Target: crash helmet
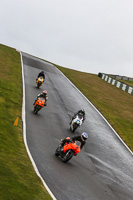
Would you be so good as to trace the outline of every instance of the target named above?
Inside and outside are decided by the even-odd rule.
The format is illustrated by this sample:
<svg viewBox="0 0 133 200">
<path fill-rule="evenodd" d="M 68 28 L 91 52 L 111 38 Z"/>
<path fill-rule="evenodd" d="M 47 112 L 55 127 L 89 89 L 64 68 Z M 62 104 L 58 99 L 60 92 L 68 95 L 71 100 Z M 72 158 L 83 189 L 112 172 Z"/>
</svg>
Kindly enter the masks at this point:
<svg viewBox="0 0 133 200">
<path fill-rule="evenodd" d="M 69 140 L 70 140 L 70 137 L 65 138 Z"/>
<path fill-rule="evenodd" d="M 45 74 L 44 71 L 39 72 L 42 74 Z"/>
<path fill-rule="evenodd" d="M 88 136 L 89 135 L 85 132 L 84 131 L 81 135 L 81 140 L 83 137 L 83 140 L 87 140 Z"/>
<path fill-rule="evenodd" d="M 47 95 L 47 91 L 45 89 L 43 92 L 44 95 Z"/>
<path fill-rule="evenodd" d="M 83 111 L 81 112 L 85 114 L 85 110 L 84 109 L 80 110 Z"/>
</svg>

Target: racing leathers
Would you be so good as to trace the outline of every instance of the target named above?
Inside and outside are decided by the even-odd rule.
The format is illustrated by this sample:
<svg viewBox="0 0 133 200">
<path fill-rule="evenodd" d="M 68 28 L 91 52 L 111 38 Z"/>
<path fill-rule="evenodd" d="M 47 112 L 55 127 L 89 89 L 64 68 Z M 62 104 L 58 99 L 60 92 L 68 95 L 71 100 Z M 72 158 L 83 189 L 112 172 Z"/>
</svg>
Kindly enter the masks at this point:
<svg viewBox="0 0 133 200">
<path fill-rule="evenodd" d="M 71 141 L 76 142 L 74 141 L 78 141 L 82 144 L 80 144 L 80 148 L 82 149 L 86 142 L 86 141 L 81 138 L 81 136 L 74 136 L 70 139 L 64 138 L 66 139 L 61 139 L 61 144 L 60 142 L 59 148 L 63 147 L 65 144 L 65 143 L 69 143 Z"/>
<path fill-rule="evenodd" d="M 40 72 L 37 77 L 38 78 L 42 76 L 45 80 L 45 76 L 44 72 Z"/>
</svg>

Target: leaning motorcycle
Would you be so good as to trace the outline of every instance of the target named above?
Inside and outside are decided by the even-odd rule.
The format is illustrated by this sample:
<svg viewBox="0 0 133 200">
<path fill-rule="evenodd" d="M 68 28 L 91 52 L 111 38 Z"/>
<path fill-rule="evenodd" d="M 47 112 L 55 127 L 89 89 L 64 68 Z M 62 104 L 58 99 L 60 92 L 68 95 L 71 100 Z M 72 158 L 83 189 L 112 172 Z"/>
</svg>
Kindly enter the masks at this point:
<svg viewBox="0 0 133 200">
<path fill-rule="evenodd" d="M 70 130 L 73 132 L 75 132 L 75 131 L 78 127 L 82 125 L 83 121 L 83 116 L 81 115 L 76 115 L 76 116 L 71 122 L 70 126 Z"/>
<path fill-rule="evenodd" d="M 65 144 L 64 147 L 61 148 L 61 149 L 58 147 L 55 152 L 55 154 L 56 156 L 61 158 L 64 163 L 68 162 L 72 157 L 78 155 L 76 154 L 80 152 L 80 147 L 76 144 L 78 143 L 74 142 L 70 141 L 70 142 Z"/>
<path fill-rule="evenodd" d="M 42 87 L 43 81 L 44 83 L 44 78 L 43 77 L 39 77 L 36 81 L 37 87 L 38 89 L 41 85 Z"/>
<path fill-rule="evenodd" d="M 34 113 L 37 114 L 39 110 L 41 110 L 45 104 L 45 99 L 40 98 L 35 102 L 34 109 Z"/>
</svg>

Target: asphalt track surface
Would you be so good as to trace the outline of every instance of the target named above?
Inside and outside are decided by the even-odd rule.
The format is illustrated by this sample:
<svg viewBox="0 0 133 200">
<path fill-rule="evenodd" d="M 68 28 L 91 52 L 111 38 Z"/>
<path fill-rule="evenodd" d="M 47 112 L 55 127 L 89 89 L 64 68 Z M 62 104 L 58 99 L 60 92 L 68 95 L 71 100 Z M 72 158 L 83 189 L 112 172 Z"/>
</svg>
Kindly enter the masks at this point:
<svg viewBox="0 0 133 200">
<path fill-rule="evenodd" d="M 61 72 L 52 65 L 31 56 L 27 54 L 23 53 L 24 74 L 25 82 L 26 120 L 26 133 L 27 143 L 31 154 L 42 177 L 49 188 L 57 200 L 133 200 L 133 156 L 123 144 L 103 118 L 75 87 L 63 76 Z M 63 163 L 59 158 L 54 155 L 55 150 L 60 142 L 60 139 L 68 136 L 79 135 L 84 131 L 88 133 L 89 137 L 85 146 L 81 152 L 77 156 L 72 158 L 68 163 Z M 73 133 L 69 131 L 69 124 L 72 114 L 83 107 L 86 111 L 86 120 L 82 126 Z M 46 106 L 36 115 L 33 112 L 33 103 L 37 95 L 45 89 L 48 91 L 48 101 Z M 40 70 L 44 70 L 46 74 L 46 79 L 43 85 L 40 89 L 37 89 L 35 80 Z"/>
</svg>

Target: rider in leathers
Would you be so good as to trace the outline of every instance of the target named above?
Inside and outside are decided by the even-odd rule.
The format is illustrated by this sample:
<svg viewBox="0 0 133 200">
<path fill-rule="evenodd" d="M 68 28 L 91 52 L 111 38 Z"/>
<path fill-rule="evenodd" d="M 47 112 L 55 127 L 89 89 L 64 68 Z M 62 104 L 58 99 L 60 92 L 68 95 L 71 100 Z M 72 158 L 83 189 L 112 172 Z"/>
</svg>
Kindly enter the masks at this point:
<svg viewBox="0 0 133 200">
<path fill-rule="evenodd" d="M 48 105 L 46 103 L 46 102 L 48 99 L 47 91 L 45 89 L 43 92 L 38 95 L 36 100 L 35 101 L 33 105 L 34 105 L 37 100 L 39 99 L 37 98 L 41 98 L 40 97 L 45 99 L 45 103 L 44 106 Z"/>
<path fill-rule="evenodd" d="M 83 117 L 83 122 L 84 122 L 86 118 L 85 115 L 85 110 L 84 109 L 80 110 L 76 113 L 75 113 L 70 122 L 71 125 L 73 119 L 75 119 L 77 115 L 82 115 Z"/>
<path fill-rule="evenodd" d="M 38 74 L 37 78 L 41 77 L 42 76 L 45 80 L 45 75 L 44 71 L 42 71 Z"/>
<path fill-rule="evenodd" d="M 88 134 L 84 132 L 80 135 L 82 136 L 74 136 L 70 139 L 69 137 L 64 139 L 61 139 L 61 142 L 59 146 L 59 150 L 61 150 L 61 148 L 66 144 L 64 143 L 69 143 L 71 140 L 72 142 L 79 141 L 81 143 L 80 146 L 81 150 L 85 144 L 88 137 Z"/>
</svg>

